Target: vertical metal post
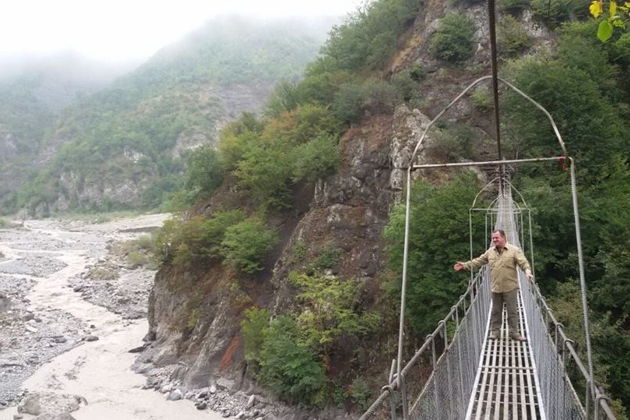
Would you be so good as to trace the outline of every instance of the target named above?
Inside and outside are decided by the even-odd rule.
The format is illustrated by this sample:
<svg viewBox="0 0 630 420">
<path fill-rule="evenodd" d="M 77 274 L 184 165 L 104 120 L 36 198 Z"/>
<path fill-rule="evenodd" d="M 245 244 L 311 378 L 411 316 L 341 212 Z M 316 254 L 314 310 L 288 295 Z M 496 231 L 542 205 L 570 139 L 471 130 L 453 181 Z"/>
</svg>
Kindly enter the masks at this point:
<svg viewBox="0 0 630 420">
<path fill-rule="evenodd" d="M 469 209 L 469 242 L 470 260 L 474 259 L 473 258 L 473 238 L 472 217 L 472 209 Z M 474 280 L 473 269 L 469 270 L 470 276 L 469 285 L 471 285 Z"/>
<path fill-rule="evenodd" d="M 402 389 L 403 381 L 401 376 L 404 339 L 404 330 L 405 310 L 407 275 L 408 257 L 409 237 L 410 215 L 411 179 L 411 173 L 412 165 L 410 164 L 407 172 L 405 218 L 405 232 L 404 239 L 403 262 L 403 266 L 401 290 L 400 321 L 399 319 L 399 335 L 397 359 L 397 377 Z M 407 420 L 407 412 L 406 397 L 404 394 L 404 390 L 401 389 L 402 399 L 403 420 Z"/>
<path fill-rule="evenodd" d="M 393 420 L 397 420 L 396 409 L 396 391 L 392 390 L 391 389 L 390 396 L 390 419 Z M 395 372 L 396 366 L 396 359 L 393 359 L 391 364 L 389 378 L 388 383 L 391 384 L 393 380 Z"/>
<path fill-rule="evenodd" d="M 533 232 L 532 225 L 531 210 L 529 210 L 528 213 L 529 236 L 530 246 L 530 261 L 532 274 L 535 276 L 536 271 L 535 270 L 534 254 L 533 249 Z"/>
<path fill-rule="evenodd" d="M 495 0 L 488 0 L 489 36 L 490 34 L 491 54 L 491 63 L 492 81 L 494 105 L 495 124 L 497 145 L 498 149 L 498 159 L 501 160 L 502 156 L 500 130 L 499 107 L 497 58 L 496 27 L 495 20 L 496 16 L 495 5 Z M 504 169 L 502 165 L 500 175 L 504 175 Z M 503 187 L 501 182 L 501 184 L 501 190 Z"/>
<path fill-rule="evenodd" d="M 587 352 L 588 374 L 589 374 L 588 385 L 590 392 L 587 393 L 586 410 L 588 420 L 589 414 L 589 403 L 588 394 L 594 395 L 593 388 L 594 384 L 593 379 L 593 374 L 592 351 L 590 338 L 590 334 L 587 297 L 586 292 L 587 291 L 585 278 L 582 246 L 577 195 L 575 162 L 573 158 L 569 157 L 570 164 L 571 182 L 572 197 L 575 223 L 576 237 L 578 257 L 579 273 L 584 324 L 584 330 Z"/>
<path fill-rule="evenodd" d="M 448 357 L 449 347 L 448 334 L 447 323 L 445 320 L 441 320 L 440 322 L 442 326 L 444 334 L 444 353 L 446 361 L 447 369 L 447 384 L 450 396 L 449 401 L 449 407 L 450 411 L 449 418 L 455 418 L 454 399 L 453 394 L 454 396 L 453 390 L 451 374 L 450 357 Z"/>
</svg>

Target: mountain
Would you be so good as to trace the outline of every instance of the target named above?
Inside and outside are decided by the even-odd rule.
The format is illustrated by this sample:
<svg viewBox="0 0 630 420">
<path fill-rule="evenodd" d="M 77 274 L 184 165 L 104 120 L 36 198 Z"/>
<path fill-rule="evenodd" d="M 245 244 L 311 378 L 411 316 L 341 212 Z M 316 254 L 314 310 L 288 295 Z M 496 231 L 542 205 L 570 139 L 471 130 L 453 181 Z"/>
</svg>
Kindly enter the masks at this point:
<svg viewBox="0 0 630 420">
<path fill-rule="evenodd" d="M 0 205 L 15 209 L 17 191 L 26 180 L 29 173 L 38 167 L 34 164 L 45 135 L 59 116 L 63 108 L 77 102 L 104 87 L 117 77 L 131 69 L 133 63 L 118 66 L 114 66 L 88 60 L 72 52 L 68 52 L 47 56 L 25 56 L 7 57 L 0 59 L 0 94 L 3 99 L 0 105 L 0 175 L 3 181 L 0 185 Z"/>
<path fill-rule="evenodd" d="M 44 134 L 40 157 L 44 167 L 22 192 L 20 204 L 40 215 L 69 210 L 104 210 L 118 208 L 144 208 L 158 206 L 167 194 L 179 185 L 188 150 L 203 144 L 213 144 L 220 128 L 243 111 L 258 112 L 266 101 L 276 82 L 282 79 L 292 80 L 298 78 L 306 65 L 316 54 L 332 21 L 323 19 L 311 24 L 294 21 L 257 21 L 236 17 L 222 17 L 211 21 L 176 44 L 164 48 L 135 70 L 117 79 L 107 87 L 66 107 Z"/>
</svg>

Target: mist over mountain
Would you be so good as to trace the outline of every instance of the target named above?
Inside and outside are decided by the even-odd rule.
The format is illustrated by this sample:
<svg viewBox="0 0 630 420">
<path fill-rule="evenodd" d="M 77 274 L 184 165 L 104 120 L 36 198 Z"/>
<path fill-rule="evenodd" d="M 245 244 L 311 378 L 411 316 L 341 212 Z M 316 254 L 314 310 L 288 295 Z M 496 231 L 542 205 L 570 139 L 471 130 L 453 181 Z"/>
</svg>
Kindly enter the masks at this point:
<svg viewBox="0 0 630 420">
<path fill-rule="evenodd" d="M 234 16 L 224 16 L 212 20 L 177 43 L 165 47 L 135 69 L 115 79 L 111 67 L 93 65 L 72 54 L 52 57 L 44 65 L 34 66 L 36 60 L 9 65 L 0 82 L 9 98 L 0 114 L 5 160 L 24 153 L 39 164 L 34 168 L 21 164 L 11 170 L 22 173 L 16 178 L 23 181 L 1 186 L 8 193 L 3 196 L 4 212 L 14 211 L 19 207 L 27 207 L 39 214 L 74 209 L 134 208 L 158 205 L 178 184 L 188 149 L 213 142 L 219 129 L 243 111 L 259 112 L 278 80 L 292 80 L 300 77 L 307 63 L 314 58 L 335 19 L 323 18 L 307 21 L 294 19 L 257 21 Z M 38 170 L 18 196 L 17 192 L 26 177 L 25 171 Z"/>
</svg>

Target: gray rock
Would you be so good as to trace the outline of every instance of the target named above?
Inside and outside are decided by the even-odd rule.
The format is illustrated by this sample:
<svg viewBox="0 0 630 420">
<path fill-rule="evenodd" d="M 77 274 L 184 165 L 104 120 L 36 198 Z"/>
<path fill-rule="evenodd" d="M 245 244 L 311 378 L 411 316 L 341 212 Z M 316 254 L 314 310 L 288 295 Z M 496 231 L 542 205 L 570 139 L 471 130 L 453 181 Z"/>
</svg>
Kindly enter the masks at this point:
<svg viewBox="0 0 630 420">
<path fill-rule="evenodd" d="M 98 341 L 99 339 L 100 338 L 94 335 L 89 335 L 83 339 L 86 340 L 84 341 L 91 342 Z"/>
<path fill-rule="evenodd" d="M 256 397 L 255 395 L 251 395 L 248 400 L 246 407 L 248 409 L 250 409 L 255 405 L 256 401 Z"/>
<path fill-rule="evenodd" d="M 76 420 L 75 418 L 68 413 L 54 414 L 49 413 L 45 413 L 36 417 L 34 420 Z"/>
<path fill-rule="evenodd" d="M 60 413 L 68 413 L 78 410 L 81 402 L 85 402 L 84 398 L 79 396 L 64 394 L 47 393 L 32 393 L 27 395 L 18 406 L 18 412 L 38 416 L 41 414 Z"/>
<path fill-rule="evenodd" d="M 171 391 L 168 396 L 167 399 L 171 401 L 175 401 L 180 400 L 183 398 L 182 392 L 178 389 L 174 389 L 176 390 Z"/>
<path fill-rule="evenodd" d="M 205 410 L 207 407 L 207 403 L 204 401 L 200 401 L 195 404 L 195 407 L 199 410 Z"/>
<path fill-rule="evenodd" d="M 66 343 L 67 341 L 67 339 L 63 336 L 54 336 L 53 339 L 54 342 L 57 343 Z"/>
<path fill-rule="evenodd" d="M 209 389 L 209 391 L 211 394 L 215 394 L 217 390 L 217 389 L 215 385 L 211 385 Z"/>
<path fill-rule="evenodd" d="M 220 388 L 227 390 L 231 390 L 234 386 L 235 382 L 231 380 L 226 378 L 219 378 L 217 381 L 217 386 Z"/>
</svg>

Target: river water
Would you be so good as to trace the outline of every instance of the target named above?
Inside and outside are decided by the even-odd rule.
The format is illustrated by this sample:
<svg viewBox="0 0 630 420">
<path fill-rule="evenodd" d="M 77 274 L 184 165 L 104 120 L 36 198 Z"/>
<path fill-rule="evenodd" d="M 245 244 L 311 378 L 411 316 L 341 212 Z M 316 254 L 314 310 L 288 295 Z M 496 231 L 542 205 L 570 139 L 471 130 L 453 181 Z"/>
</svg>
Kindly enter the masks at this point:
<svg viewBox="0 0 630 420">
<path fill-rule="evenodd" d="M 5 256 L 0 262 L 0 285 L 4 285 L 6 306 L 3 312 L 0 306 L 0 319 L 16 321 L 0 331 L 0 359 L 8 366 L 16 366 L 17 373 L 7 370 L 0 379 L 5 378 L 5 383 L 16 381 L 15 385 L 34 393 L 74 394 L 83 397 L 88 405 L 83 404 L 71 415 L 78 420 L 171 420 L 222 419 L 218 413 L 197 410 L 190 401 L 167 401 L 164 395 L 152 390 L 144 390 L 145 377 L 135 373 L 130 369 L 135 357 L 129 350 L 142 344 L 142 339 L 147 331 L 147 319 L 129 320 L 85 300 L 69 286 L 69 280 L 87 271 L 88 267 L 106 255 L 108 242 L 127 240 L 139 235 L 138 231 L 161 225 L 168 215 L 151 215 L 97 224 L 80 222 L 62 223 L 52 220 L 26 221 L 23 228 L 0 230 L 0 252 Z M 15 406 L 0 410 L 0 420 L 12 420 L 17 412 Z M 96 341 L 85 341 L 86 336 L 99 337 Z M 19 376 L 25 372 L 32 375 L 25 379 Z M 57 344 L 51 338 L 64 343 Z M 33 417 L 24 414 L 25 419 Z M 30 365 L 34 372 L 27 370 Z"/>
</svg>

